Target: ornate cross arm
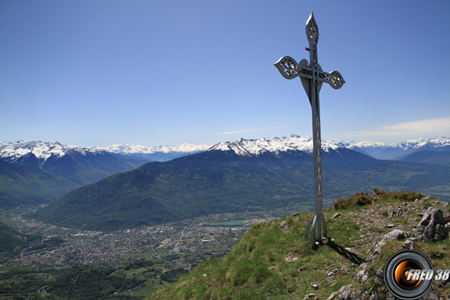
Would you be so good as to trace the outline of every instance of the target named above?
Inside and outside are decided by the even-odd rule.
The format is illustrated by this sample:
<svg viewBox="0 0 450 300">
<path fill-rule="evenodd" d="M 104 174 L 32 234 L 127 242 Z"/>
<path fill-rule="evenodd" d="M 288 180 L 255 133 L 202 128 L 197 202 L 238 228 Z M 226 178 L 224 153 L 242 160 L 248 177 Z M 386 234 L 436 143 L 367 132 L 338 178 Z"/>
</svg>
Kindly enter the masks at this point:
<svg viewBox="0 0 450 300">
<path fill-rule="evenodd" d="M 291 56 L 285 56 L 281 58 L 274 64 L 279 71 L 280 71 L 281 75 L 287 79 L 293 79 L 297 77 L 308 79 L 313 79 L 312 75 L 313 71 L 308 61 L 304 59 L 298 64 Z M 344 85 L 345 81 L 342 75 L 337 71 L 333 71 L 329 73 L 322 71 L 322 70 L 319 64 L 318 69 L 319 81 L 327 83 L 334 89 L 340 89 Z"/>
</svg>

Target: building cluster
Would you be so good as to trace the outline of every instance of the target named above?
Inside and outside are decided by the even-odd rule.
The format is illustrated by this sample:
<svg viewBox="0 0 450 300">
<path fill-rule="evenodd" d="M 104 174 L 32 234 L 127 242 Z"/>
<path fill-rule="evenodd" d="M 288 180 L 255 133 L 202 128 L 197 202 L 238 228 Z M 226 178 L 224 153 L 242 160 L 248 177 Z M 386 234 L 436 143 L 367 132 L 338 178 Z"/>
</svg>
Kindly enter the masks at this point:
<svg viewBox="0 0 450 300">
<path fill-rule="evenodd" d="M 162 261 L 168 256 L 174 264 L 188 266 L 191 261 L 202 261 L 206 259 L 204 253 L 219 256 L 230 250 L 240 239 L 248 229 L 251 222 L 238 227 L 225 227 L 208 225 L 190 226 L 162 226 L 146 227 L 106 233 L 95 231 L 83 231 L 58 227 L 37 222 L 31 222 L 18 217 L 15 221 L 22 233 L 39 235 L 44 238 L 32 247 L 23 249 L 19 255 L 3 263 L 0 267 L 32 265 L 44 265 L 59 266 L 79 264 L 98 265 L 120 265 L 143 259 Z M 39 247 L 40 242 L 43 246 L 50 238 L 60 238 L 61 244 L 44 247 Z M 172 256 L 183 253 L 183 262 Z"/>
</svg>

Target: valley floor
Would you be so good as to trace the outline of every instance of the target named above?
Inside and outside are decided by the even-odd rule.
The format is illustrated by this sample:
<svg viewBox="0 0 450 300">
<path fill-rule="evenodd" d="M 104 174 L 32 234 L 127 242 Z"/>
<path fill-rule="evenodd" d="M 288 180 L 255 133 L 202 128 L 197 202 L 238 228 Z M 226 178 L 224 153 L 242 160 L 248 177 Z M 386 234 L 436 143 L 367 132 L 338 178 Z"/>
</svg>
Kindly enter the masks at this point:
<svg viewBox="0 0 450 300">
<path fill-rule="evenodd" d="M 42 288 L 65 274 L 62 270 L 71 270 L 75 275 L 79 265 L 84 270 L 97 270 L 101 266 L 114 268 L 118 274 L 124 273 L 127 278 L 139 278 L 140 284 L 126 291 L 126 295 L 146 296 L 190 270 L 203 261 L 225 255 L 241 238 L 252 225 L 265 221 L 272 220 L 290 212 L 281 211 L 223 214 L 185 220 L 171 224 L 112 232 L 82 231 L 74 229 L 64 228 L 24 219 L 20 216 L 29 210 L 19 208 L 14 210 L 0 211 L 0 220 L 16 228 L 23 234 L 41 236 L 42 238 L 29 247 L 21 250 L 19 255 L 0 262 L 0 298 L 5 300 L 12 296 L 42 295 Z M 13 289 L 26 282 L 23 278 L 31 276 L 37 280 L 35 288 Z M 241 220 L 236 227 L 224 223 L 229 226 L 215 226 L 213 224 L 233 220 Z M 59 244 L 49 246 L 48 240 L 59 239 Z M 7 279 L 15 277 L 14 281 Z M 8 295 L 5 299 L 1 295 Z"/>
</svg>

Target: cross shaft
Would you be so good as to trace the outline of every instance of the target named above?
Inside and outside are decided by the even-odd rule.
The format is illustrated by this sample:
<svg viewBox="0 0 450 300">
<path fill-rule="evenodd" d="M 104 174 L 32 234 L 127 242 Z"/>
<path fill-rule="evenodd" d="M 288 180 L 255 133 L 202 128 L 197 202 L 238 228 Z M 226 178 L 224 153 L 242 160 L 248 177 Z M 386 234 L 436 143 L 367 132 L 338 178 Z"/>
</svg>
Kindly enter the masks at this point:
<svg viewBox="0 0 450 300">
<path fill-rule="evenodd" d="M 312 237 L 311 246 L 315 249 L 315 241 L 322 242 L 322 224 L 323 226 L 323 235 L 327 237 L 327 228 L 325 219 L 323 214 L 322 187 L 322 169 L 321 146 L 320 112 L 319 93 L 324 82 L 329 84 L 335 89 L 340 89 L 345 82 L 342 76 L 337 70 L 329 73 L 323 71 L 321 67 L 318 63 L 317 46 L 319 35 L 318 27 L 312 11 L 306 24 L 306 33 L 309 43 L 309 48 L 305 49 L 310 52 L 310 63 L 306 59 L 302 59 L 299 64 L 290 56 L 285 56 L 281 58 L 274 64 L 285 79 L 293 79 L 299 76 L 303 86 L 308 96 L 312 108 L 313 142 L 314 164 L 314 185 L 315 207 L 315 215 L 307 224 L 305 235 L 305 239 L 307 238 L 310 226 L 312 225 Z M 317 237 L 316 234 L 316 227 L 317 229 Z"/>
</svg>

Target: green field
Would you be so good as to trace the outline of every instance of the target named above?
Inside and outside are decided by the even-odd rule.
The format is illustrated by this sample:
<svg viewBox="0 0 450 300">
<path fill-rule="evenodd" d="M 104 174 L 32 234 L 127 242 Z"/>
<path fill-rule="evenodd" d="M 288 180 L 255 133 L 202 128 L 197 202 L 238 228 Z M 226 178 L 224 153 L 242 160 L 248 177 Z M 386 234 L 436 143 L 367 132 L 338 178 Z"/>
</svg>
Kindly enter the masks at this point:
<svg viewBox="0 0 450 300">
<path fill-rule="evenodd" d="M 74 300 L 103 299 L 117 300 L 126 299 L 133 299 L 137 300 L 152 294 L 158 289 L 176 281 L 179 277 L 188 272 L 183 269 L 173 269 L 162 273 L 161 264 L 146 260 L 141 260 L 118 268 L 102 266 L 69 266 L 61 268 L 50 266 L 33 266 L 0 268 L 0 300 L 17 299 L 45 299 L 52 300 L 69 298 Z"/>
</svg>

